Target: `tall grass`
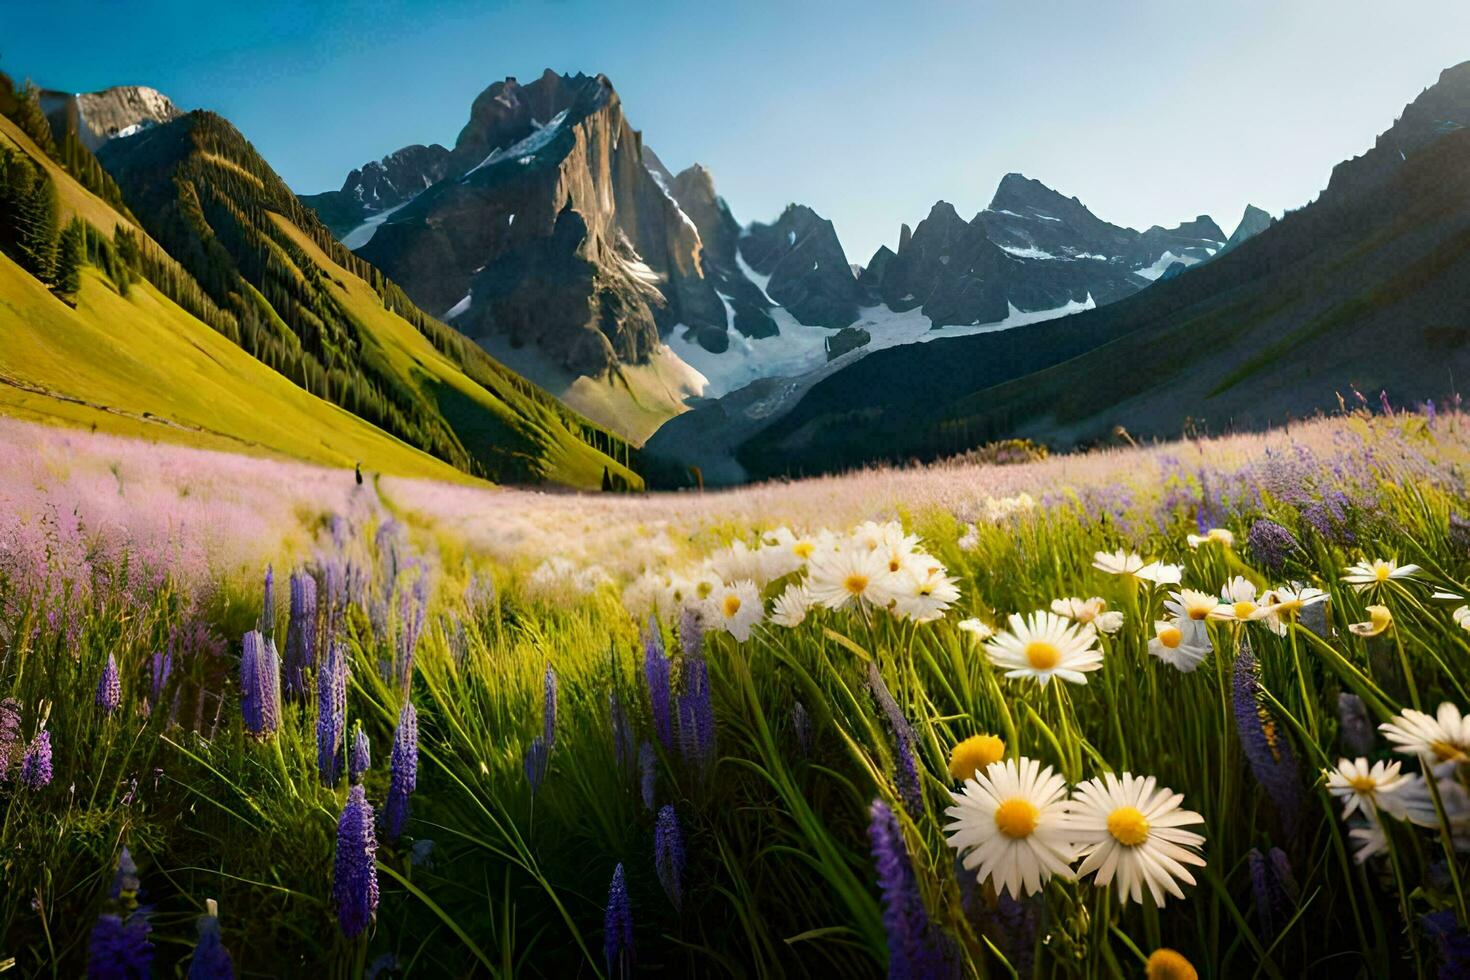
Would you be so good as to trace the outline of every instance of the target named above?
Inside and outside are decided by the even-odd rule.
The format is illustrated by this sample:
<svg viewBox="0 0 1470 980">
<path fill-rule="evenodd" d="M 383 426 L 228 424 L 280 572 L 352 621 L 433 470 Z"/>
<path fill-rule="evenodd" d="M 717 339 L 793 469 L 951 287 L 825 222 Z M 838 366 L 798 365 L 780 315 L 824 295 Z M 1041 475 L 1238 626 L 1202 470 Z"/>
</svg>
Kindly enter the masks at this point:
<svg viewBox="0 0 1470 980">
<path fill-rule="evenodd" d="M 1304 440 L 1168 447 L 1100 460 L 1053 459 L 1008 473 L 950 468 L 857 477 L 829 514 L 836 531 L 864 516 L 900 516 L 959 580 L 961 600 L 939 621 L 917 625 L 875 609 L 815 610 L 794 630 L 763 623 L 745 643 L 715 629 L 630 616 L 621 588 L 642 565 L 677 570 L 731 538 L 749 542 L 783 518 L 815 529 L 820 495 L 844 494 L 842 481 L 793 487 L 785 518 L 779 492 L 614 503 L 487 494 L 393 482 L 304 501 L 233 561 L 174 568 L 170 553 L 89 525 L 83 493 L 69 522 L 18 508 L 0 539 L 0 694 L 19 703 L 22 738 L 52 732 L 54 780 L 34 790 L 9 766 L 0 790 L 0 952 L 22 976 L 78 976 L 125 844 L 137 864 L 158 976 L 183 975 L 207 899 L 217 899 L 223 936 L 240 975 L 605 976 L 626 970 L 673 975 L 882 975 L 894 942 L 868 829 L 875 798 L 893 811 L 927 931 L 956 976 L 1138 976 L 1153 949 L 1176 948 L 1205 976 L 1429 975 L 1446 966 L 1444 935 L 1465 937 L 1464 771 L 1453 773 L 1425 826 L 1385 816 L 1386 846 L 1366 860 L 1320 777 L 1363 733 L 1338 713 L 1341 694 L 1359 696 L 1373 725 L 1416 705 L 1470 704 L 1470 637 L 1435 592 L 1466 594 L 1470 570 L 1463 419 L 1356 415 L 1317 425 Z M 1120 905 L 1115 890 L 1053 878 L 1040 895 L 1016 901 L 958 869 L 945 837 L 952 747 L 981 732 L 1002 737 L 1008 756 L 1042 759 L 1074 784 L 1108 770 L 1153 775 L 1203 817 L 1205 864 L 1181 901 Z M 362 938 L 344 938 L 331 901 L 333 860 L 347 779 L 325 786 L 317 771 L 317 699 L 287 700 L 274 738 L 250 738 L 241 723 L 238 665 L 242 634 L 265 623 L 259 577 L 268 558 L 341 584 L 337 631 L 349 651 L 348 727 L 360 720 L 372 744 L 366 796 L 380 813 L 389 792 L 389 751 L 406 698 L 419 712 L 418 779 L 403 837 L 379 835 L 377 920 Z M 1237 574 L 1264 588 L 1299 581 L 1331 596 L 1278 635 L 1261 624 L 1211 623 L 1211 652 L 1197 671 L 1183 674 L 1147 653 L 1168 590 L 1092 568 L 1093 552 L 1121 547 L 1183 565 L 1183 584 L 1213 593 Z M 1066 596 L 1101 596 L 1125 618 L 1086 685 L 1007 680 L 957 621 L 971 616 L 996 626 Z M 661 880 L 654 842 L 657 811 L 670 804 L 678 816 L 686 859 L 678 906 Z M 707 665 L 714 731 L 709 752 L 676 714 L 698 659 Z M 1382 557 L 1421 565 L 1420 574 L 1368 595 L 1340 581 L 1353 561 Z M 614 527 L 577 549 L 554 524 L 565 515 L 570 526 L 657 527 L 665 543 L 629 559 Z M 634 924 L 632 949 L 607 949 L 609 883 L 621 863 Z M 555 675 L 555 723 L 544 777 L 533 791 L 526 756 L 546 726 L 548 665 Z M 667 664 L 676 715 L 664 737 L 649 665 Z M 120 666 L 122 706 L 107 714 L 95 694 L 109 654 Z M 1269 518 L 1296 542 L 1279 554 L 1251 547 L 1253 525 Z M 610 579 L 529 570 L 563 551 L 577 572 L 597 563 Z M 1374 638 L 1350 632 L 1380 602 L 1394 625 Z M 1207 524 L 1231 529 L 1236 546 L 1184 544 Z M 898 737 L 882 694 L 890 695 L 913 740 Z M 518 531 L 494 535 L 488 514 L 520 520 Z M 1370 731 L 1369 758 L 1391 758 L 1391 745 Z M 273 614 L 276 643 L 286 642 L 285 599 Z M 988 505 L 1025 490 L 1035 506 Z M 904 776 L 905 752 L 915 761 L 917 798 Z M 893 485 L 934 487 L 896 500 Z M 156 687 L 155 653 L 172 656 Z M 984 481 L 966 497 L 954 483 Z"/>
</svg>

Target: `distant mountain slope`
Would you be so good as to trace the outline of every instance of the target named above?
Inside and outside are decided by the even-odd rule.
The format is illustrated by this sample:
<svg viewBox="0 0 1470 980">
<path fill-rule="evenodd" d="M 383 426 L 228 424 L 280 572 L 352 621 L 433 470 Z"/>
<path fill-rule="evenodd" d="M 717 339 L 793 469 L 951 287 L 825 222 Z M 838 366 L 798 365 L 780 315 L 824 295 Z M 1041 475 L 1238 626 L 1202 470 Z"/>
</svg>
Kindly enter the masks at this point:
<svg viewBox="0 0 1470 980">
<path fill-rule="evenodd" d="M 342 248 L 229 123 L 212 113 L 196 112 L 103 146 L 99 156 L 148 232 L 197 279 L 211 299 L 234 318 L 234 338 L 249 352 L 312 391 L 467 472 L 502 481 L 555 481 L 590 487 L 599 485 L 604 467 L 621 482 L 637 486 L 637 477 L 600 450 L 626 455 L 619 440 L 578 417 L 451 330 L 423 314 L 382 274 Z"/>
<path fill-rule="evenodd" d="M 83 144 L 94 152 L 111 139 L 124 138 L 181 116 L 183 112 L 163 93 L 145 86 L 118 86 L 95 92 L 74 94 L 49 90 L 39 91 L 40 106 L 47 116 L 58 139 L 70 129 L 76 132 Z"/>
<path fill-rule="evenodd" d="M 468 477 L 341 409 L 307 393 L 170 300 L 146 280 L 133 281 L 125 294 L 96 268 L 86 268 L 73 307 L 7 257 L 0 254 L 0 413 L 21 417 L 227 451 L 280 455 L 346 468 L 360 461 L 368 469 L 393 474 L 455 480 Z M 8 120 L 0 116 L 0 148 L 18 152 L 45 169 L 56 188 L 62 219 L 81 218 L 105 234 L 134 226 L 62 170 Z"/>
<path fill-rule="evenodd" d="M 1221 429 L 1263 425 L 1330 406 L 1352 385 L 1405 398 L 1447 394 L 1470 370 L 1470 131 L 1470 67 L 1469 63 L 1447 71 L 1364 156 L 1340 165 L 1318 201 L 1283 218 L 1227 254 L 1108 307 L 1012 332 L 980 335 L 879 352 L 816 385 L 792 411 L 743 446 L 738 457 L 754 475 L 829 470 L 870 460 L 936 456 L 1002 436 L 1025 435 L 1067 445 L 1105 438 L 1119 425 L 1136 435 L 1177 434 L 1186 423 Z"/>
<path fill-rule="evenodd" d="M 381 221 L 394 210 L 409 202 L 425 189 L 445 176 L 450 153 L 440 144 L 407 146 L 350 172 L 339 190 L 301 196 L 302 203 L 313 209 L 339 239 L 343 239 L 353 230 L 376 216 Z M 343 241 L 350 249 L 364 242 Z"/>
</svg>

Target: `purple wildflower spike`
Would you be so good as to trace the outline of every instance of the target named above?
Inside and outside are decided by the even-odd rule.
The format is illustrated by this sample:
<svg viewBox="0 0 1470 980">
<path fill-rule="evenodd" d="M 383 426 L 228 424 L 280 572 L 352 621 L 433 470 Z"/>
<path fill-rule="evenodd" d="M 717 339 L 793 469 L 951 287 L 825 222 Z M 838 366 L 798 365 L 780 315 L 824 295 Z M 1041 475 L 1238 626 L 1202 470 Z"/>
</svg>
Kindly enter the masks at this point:
<svg viewBox="0 0 1470 980">
<path fill-rule="evenodd" d="M 234 980 L 235 975 L 232 957 L 223 944 L 216 902 L 211 898 L 207 903 L 207 912 L 197 920 L 198 938 L 186 980 Z"/>
<path fill-rule="evenodd" d="M 931 923 L 916 881 L 898 821 L 892 810 L 880 800 L 875 800 L 870 811 L 869 839 L 884 905 L 883 920 L 889 943 L 889 978 L 940 978 L 955 976 L 955 965 L 945 949 L 941 935 Z"/>
<path fill-rule="evenodd" d="M 152 976 L 153 945 L 148 937 L 152 927 L 143 913 L 135 911 L 125 919 L 115 913 L 105 913 L 99 916 L 89 938 L 87 975 L 94 980 L 144 980 Z"/>
<path fill-rule="evenodd" d="M 657 816 L 655 828 L 655 866 L 658 877 L 666 893 L 676 909 L 682 906 L 682 885 L 686 858 L 681 826 L 675 808 L 669 803 L 661 808 Z"/>
<path fill-rule="evenodd" d="M 306 570 L 299 570 L 290 575 L 290 619 L 287 628 L 283 686 L 287 696 L 305 700 L 308 695 L 308 672 L 315 667 L 319 627 L 317 588 L 316 580 Z"/>
<path fill-rule="evenodd" d="M 658 739 L 668 753 L 674 752 L 670 676 L 670 664 L 664 653 L 659 635 L 653 623 L 649 623 L 651 628 L 646 632 L 644 670 L 650 704 L 650 709 Z"/>
<path fill-rule="evenodd" d="M 32 790 L 42 789 L 50 783 L 53 777 L 51 732 L 43 730 L 36 735 L 27 748 L 21 762 L 19 780 L 23 785 Z"/>
<path fill-rule="evenodd" d="M 96 705 L 106 714 L 111 714 L 119 707 L 121 699 L 121 689 L 119 671 L 114 654 L 109 653 L 107 660 L 97 686 L 95 698 Z"/>
<path fill-rule="evenodd" d="M 1256 659 L 1248 643 L 1242 643 L 1235 661 L 1233 680 L 1233 701 L 1239 740 L 1253 775 L 1266 791 L 1281 818 L 1287 835 L 1293 836 L 1301 814 L 1303 791 L 1296 755 L 1267 707 L 1259 701 Z"/>
<path fill-rule="evenodd" d="M 359 719 L 354 726 L 351 750 L 349 758 L 349 781 L 353 784 L 360 783 L 366 771 L 370 768 L 371 762 L 370 742 Z"/>
<path fill-rule="evenodd" d="M 604 953 L 608 971 L 611 976 L 628 976 L 632 974 L 633 954 L 633 925 L 630 900 L 627 891 L 623 866 L 620 862 L 616 867 L 610 884 L 605 917 Z"/>
<path fill-rule="evenodd" d="M 247 732 L 256 737 L 272 737 L 280 726 L 280 682 L 279 659 L 273 644 L 266 641 L 259 631 L 251 631 L 244 636 L 241 663 L 242 714 Z"/>
<path fill-rule="evenodd" d="M 327 647 L 317 678 L 318 717 L 316 730 L 319 774 L 325 785 L 334 786 L 341 776 L 344 752 L 347 672 L 345 651 L 340 641 L 334 639 Z"/>
<path fill-rule="evenodd" d="M 418 728 L 416 711 L 410 701 L 405 701 L 395 735 L 390 762 L 390 783 L 387 800 L 384 807 L 384 825 L 386 837 L 390 840 L 395 840 L 401 835 L 410 813 L 410 797 L 416 786 L 418 747 Z"/>
<path fill-rule="evenodd" d="M 379 892 L 375 862 L 377 845 L 374 829 L 374 813 L 361 785 L 350 787 L 348 800 L 339 819 L 337 848 L 334 867 L 333 896 L 343 934 L 350 939 L 360 935 L 373 920 L 378 902 Z"/>
<path fill-rule="evenodd" d="M 645 809 L 652 811 L 654 807 L 656 774 L 656 756 L 655 751 L 651 743 L 646 741 L 641 744 L 639 751 L 640 789 Z"/>
</svg>

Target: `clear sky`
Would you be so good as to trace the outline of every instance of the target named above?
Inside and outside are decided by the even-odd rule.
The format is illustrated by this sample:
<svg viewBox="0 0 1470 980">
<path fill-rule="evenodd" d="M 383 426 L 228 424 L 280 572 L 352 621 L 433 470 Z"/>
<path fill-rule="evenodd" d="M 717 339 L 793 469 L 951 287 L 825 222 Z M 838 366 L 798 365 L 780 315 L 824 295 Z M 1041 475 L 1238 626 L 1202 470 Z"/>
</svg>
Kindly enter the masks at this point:
<svg viewBox="0 0 1470 980">
<path fill-rule="evenodd" d="M 985 206 L 1003 174 L 1018 170 L 1080 199 L 1104 219 L 1140 228 L 1210 213 L 1229 233 L 1247 201 L 1277 213 L 1315 197 L 1336 161 L 1361 152 L 1443 68 L 1470 58 L 1470 3 L 1465 0 L 886 0 L 719 0 L 391 2 L 301 4 L 0 0 L 0 68 L 50 87 L 82 91 L 118 84 L 151 84 L 186 108 L 209 107 L 229 117 L 299 193 L 336 188 L 351 168 L 411 142 L 453 143 L 476 93 L 507 74 L 532 79 L 543 70 L 606 72 L 622 95 L 628 116 L 672 169 L 703 162 L 740 221 L 771 220 L 788 201 L 802 201 L 833 220 L 852 260 L 862 262 L 943 198 L 967 217 Z"/>
</svg>

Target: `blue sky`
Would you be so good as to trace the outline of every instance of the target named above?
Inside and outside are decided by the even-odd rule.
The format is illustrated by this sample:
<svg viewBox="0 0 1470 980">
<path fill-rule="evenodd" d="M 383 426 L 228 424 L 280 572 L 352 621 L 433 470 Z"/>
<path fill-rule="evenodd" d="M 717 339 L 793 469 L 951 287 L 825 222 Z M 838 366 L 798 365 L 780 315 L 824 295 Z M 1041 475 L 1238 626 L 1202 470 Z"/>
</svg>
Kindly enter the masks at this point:
<svg viewBox="0 0 1470 980">
<path fill-rule="evenodd" d="M 1276 212 L 1305 203 L 1324 186 L 1333 162 L 1360 152 L 1442 68 L 1470 58 L 1470 3 L 1454 0 L 1391 4 L 1380 0 L 1236 0 L 1189 4 L 1171 0 L 911 0 L 685 2 L 362 2 L 355 4 L 230 4 L 0 0 L 0 68 L 50 87 L 83 91 L 118 84 L 152 84 L 183 106 L 213 108 L 231 119 L 300 193 L 335 188 L 351 168 L 414 141 L 452 144 L 478 91 L 507 74 L 532 79 L 543 70 L 606 72 L 622 95 L 628 116 L 671 168 L 704 162 L 740 220 L 771 220 L 788 201 L 806 202 L 834 221 L 852 260 L 862 262 L 943 198 L 967 217 L 985 206 L 1003 173 L 1019 170 L 1081 200 L 1104 219 L 1141 228 L 1211 213 L 1228 233 L 1248 201 Z"/>
</svg>

